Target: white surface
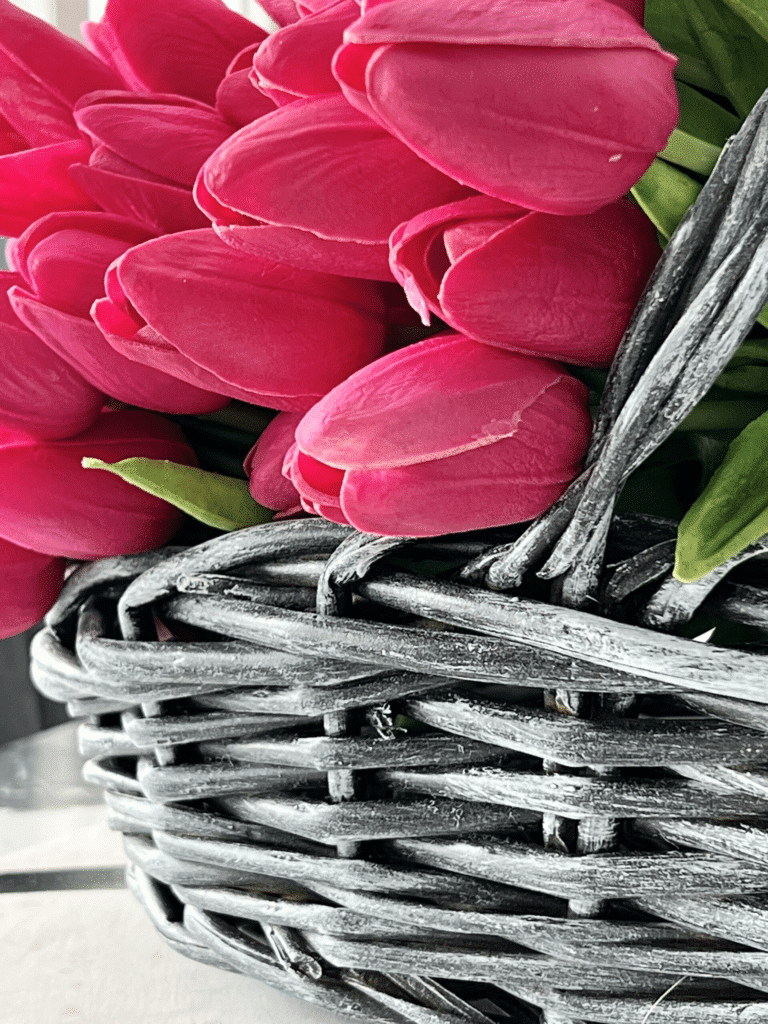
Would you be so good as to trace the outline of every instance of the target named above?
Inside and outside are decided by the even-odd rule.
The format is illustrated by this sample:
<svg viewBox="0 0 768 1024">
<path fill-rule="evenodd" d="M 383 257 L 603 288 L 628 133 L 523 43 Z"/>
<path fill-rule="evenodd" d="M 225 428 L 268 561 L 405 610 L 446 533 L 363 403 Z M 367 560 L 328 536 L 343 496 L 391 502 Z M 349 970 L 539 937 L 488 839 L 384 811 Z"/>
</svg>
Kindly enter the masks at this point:
<svg viewBox="0 0 768 1024">
<path fill-rule="evenodd" d="M 342 1018 L 283 995 L 254 980 L 202 965 L 173 952 L 160 938 L 129 891 L 120 890 L 9 894 L 0 895 L 0 1000 L 2 1024 L 343 1024 Z"/>
<path fill-rule="evenodd" d="M 106 807 L 102 804 L 88 806 L 28 811 L 0 808 L 0 872 L 121 866 L 126 862 L 121 834 L 109 831 L 106 822 Z"/>
</svg>

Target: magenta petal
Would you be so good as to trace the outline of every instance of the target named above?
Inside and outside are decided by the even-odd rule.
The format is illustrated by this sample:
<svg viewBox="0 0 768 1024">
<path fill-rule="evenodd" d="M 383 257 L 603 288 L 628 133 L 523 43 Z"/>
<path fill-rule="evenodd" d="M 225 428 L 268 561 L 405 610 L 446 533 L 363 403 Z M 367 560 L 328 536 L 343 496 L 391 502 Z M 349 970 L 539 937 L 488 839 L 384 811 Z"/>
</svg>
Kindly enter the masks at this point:
<svg viewBox="0 0 768 1024">
<path fill-rule="evenodd" d="M 280 89 L 297 97 L 306 97 L 338 92 L 339 86 L 331 71 L 331 63 L 334 53 L 342 43 L 343 30 L 360 15 L 360 9 L 355 0 L 337 0 L 316 13 L 313 13 L 267 37 L 260 47 L 253 64 L 260 83 L 266 86 Z"/>
<path fill-rule="evenodd" d="M 518 445 L 513 437 L 484 447 L 431 462 L 377 471 L 363 470 L 346 472 L 341 498 L 342 509 L 348 521 L 360 531 L 389 536 L 423 537 L 496 527 L 532 519 L 555 502 L 578 471 L 578 463 L 560 480 L 532 480 L 521 484 L 518 474 Z"/>
<path fill-rule="evenodd" d="M 227 244 L 240 251 L 304 270 L 379 281 L 392 280 L 392 274 L 388 262 L 388 247 L 384 245 L 332 241 L 299 229 L 267 225 L 253 226 L 215 225 L 216 234 Z"/>
<path fill-rule="evenodd" d="M 0 422 L 4 427 L 22 431 L 38 438 L 58 438 L 81 432 L 95 420 L 104 402 L 104 394 L 86 381 L 83 376 L 19 321 L 6 294 L 9 288 L 21 283 L 18 273 L 0 272 L 0 328 L 2 332 L 5 357 L 0 366 Z"/>
<path fill-rule="evenodd" d="M 260 5 L 278 26 L 283 26 L 299 20 L 299 14 L 295 0 L 260 0 Z"/>
<path fill-rule="evenodd" d="M 252 67 L 252 58 L 256 47 L 247 47 L 232 63 L 217 90 L 215 105 L 219 114 L 228 121 L 237 127 L 241 127 L 274 110 L 276 105 L 271 99 L 253 85 L 250 79 Z"/>
<path fill-rule="evenodd" d="M 72 106 L 84 92 L 119 87 L 119 81 L 111 70 L 80 44 L 41 20 L 27 13 L 7 0 L 0 0 L 0 20 L 3 30 L 0 39 L 0 78 L 3 84 L 0 105 L 5 115 L 18 132 L 33 146 L 43 146 L 78 137 L 71 115 Z"/>
<path fill-rule="evenodd" d="M 521 413 L 555 385 L 572 380 L 557 363 L 509 354 L 454 334 L 438 336 L 390 353 L 358 371 L 318 402 L 297 427 L 297 442 L 303 452 L 328 465 L 348 469 L 385 469 L 457 454 L 514 435 L 520 429 Z M 585 389 L 574 381 L 585 396 Z"/>
<path fill-rule="evenodd" d="M 249 489 L 252 496 L 257 502 L 267 508 L 277 510 L 287 510 L 295 507 L 299 500 L 298 493 L 295 487 L 282 473 L 282 467 L 288 450 L 294 443 L 296 427 L 303 414 L 283 412 L 278 414 L 265 429 L 245 460 L 244 469 L 249 478 Z"/>
<path fill-rule="evenodd" d="M 386 132 L 348 105 L 342 96 L 335 95 L 299 101 L 266 116 L 236 133 L 208 160 L 203 173 L 207 188 L 224 205 L 268 223 L 301 228 L 332 240 L 384 243 L 397 225 L 425 209 L 467 196 L 467 190 L 432 168 Z"/>
<path fill-rule="evenodd" d="M 156 96 L 138 97 L 128 94 L 127 99 L 119 94 L 106 94 L 95 95 L 87 105 L 79 105 L 75 112 L 75 119 L 79 127 L 97 143 L 103 144 L 124 159 L 165 179 L 191 188 L 202 164 L 232 133 L 232 127 L 211 108 L 185 102 L 173 102 L 173 97 Z"/>
<path fill-rule="evenodd" d="M 94 386 L 111 397 L 127 403 L 162 412 L 185 414 L 208 412 L 222 407 L 226 402 L 221 393 L 214 393 L 194 387 L 171 376 L 148 367 L 141 367 L 113 349 L 94 322 L 50 308 L 17 288 L 12 288 L 10 294 L 12 304 L 20 319 L 54 352 L 76 369 Z"/>
<path fill-rule="evenodd" d="M 175 93 L 188 96 L 213 104 L 217 87 L 233 57 L 245 47 L 264 38 L 264 31 L 216 0 L 166 0 L 161 4 L 147 6 L 144 0 L 109 0 L 104 18 L 91 38 L 101 53 L 112 52 L 113 65 L 117 64 L 127 81 L 126 69 L 130 74 L 129 86 L 133 88 L 138 80 L 147 91 Z"/>
<path fill-rule="evenodd" d="M 74 163 L 88 158 L 91 149 L 85 141 L 79 139 L 7 155 L 0 157 L 0 234 L 17 237 L 36 219 L 54 211 L 65 210 L 93 210 L 98 206 L 78 184 L 70 172 Z"/>
<path fill-rule="evenodd" d="M 158 234 L 178 232 L 208 225 L 208 220 L 195 204 L 190 191 L 171 185 L 132 178 L 82 164 L 75 164 L 70 169 L 72 179 L 103 209 L 139 222 Z"/>
<path fill-rule="evenodd" d="M 131 457 L 166 459 L 188 465 L 196 464 L 196 457 L 177 426 L 166 419 L 143 411 L 104 412 L 90 429 L 66 440 L 33 443 L 23 437 L 0 449 L 0 536 L 16 544 L 49 554 L 78 559 L 89 559 L 155 548 L 168 541 L 181 523 L 181 513 L 169 504 L 119 479 L 109 472 L 83 469 L 80 461 L 85 457 L 94 457 L 112 463 Z"/>
<path fill-rule="evenodd" d="M 63 583 L 65 562 L 63 558 L 44 555 L 0 539 L 0 639 L 16 635 L 33 626 L 40 621 L 59 596 Z"/>
<path fill-rule="evenodd" d="M 234 252 L 210 230 L 169 235 L 134 247 L 115 264 L 121 288 L 136 310 L 161 337 L 197 364 L 239 388 L 277 396 L 313 393 L 319 397 L 354 370 L 379 355 L 383 348 L 385 308 L 378 288 L 371 283 L 299 270 Z M 300 381 L 296 376 L 296 367 L 301 366 Z"/>
<path fill-rule="evenodd" d="M 443 318 L 468 336 L 502 348 L 560 359 L 575 364 L 608 367 L 639 297 L 660 255 L 654 229 L 640 209 L 625 200 L 608 205 L 588 216 L 570 218 L 535 214 L 518 220 L 459 259 L 446 273 L 439 297 Z"/>
</svg>

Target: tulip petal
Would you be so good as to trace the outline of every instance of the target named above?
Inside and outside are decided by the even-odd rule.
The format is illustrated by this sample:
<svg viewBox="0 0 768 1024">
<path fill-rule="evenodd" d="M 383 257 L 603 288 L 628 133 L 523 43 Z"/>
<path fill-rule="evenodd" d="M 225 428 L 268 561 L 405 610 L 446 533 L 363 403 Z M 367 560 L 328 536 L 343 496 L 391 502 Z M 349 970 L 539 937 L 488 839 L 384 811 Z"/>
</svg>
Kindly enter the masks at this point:
<svg viewBox="0 0 768 1024">
<path fill-rule="evenodd" d="M 53 557 L 23 548 L 4 540 L 0 540 L 0 639 L 15 636 L 38 623 L 57 599 L 63 585 L 65 562 L 63 558 Z"/>
<path fill-rule="evenodd" d="M 12 288 L 9 296 L 14 309 L 23 323 L 55 353 L 76 369 L 94 386 L 111 397 L 127 403 L 162 412 L 185 414 L 209 412 L 223 407 L 227 402 L 222 393 L 200 389 L 149 367 L 138 368 L 136 364 L 114 349 L 92 321 L 47 306 L 18 288 Z"/>
<path fill-rule="evenodd" d="M 640 209 L 625 200 L 604 207 L 592 215 L 572 218 L 535 214 L 519 219 L 458 259 L 445 274 L 439 296 L 441 315 L 456 329 L 477 340 L 506 349 L 564 360 L 573 364 L 608 367 L 640 295 L 660 255 L 654 229 Z"/>
<path fill-rule="evenodd" d="M 239 254 L 226 245 L 210 230 L 164 236 L 131 249 L 115 263 L 117 279 L 127 299 L 153 330 L 186 357 L 239 389 L 279 397 L 296 395 L 296 366 L 301 366 L 301 392 L 321 395 L 362 365 L 377 357 L 383 349 L 385 308 L 380 291 L 371 283 L 301 270 Z"/>
<path fill-rule="evenodd" d="M 233 135 L 206 163 L 203 173 L 206 186 L 215 198 L 232 209 L 273 225 L 301 228 L 331 240 L 385 244 L 395 226 L 429 207 L 466 197 L 468 191 L 418 158 L 408 148 L 348 105 L 342 96 L 328 96 L 297 101 L 262 118 Z"/>
<path fill-rule="evenodd" d="M 237 250 L 304 270 L 379 281 L 392 280 L 393 276 L 388 263 L 389 251 L 385 244 L 365 244 L 347 241 L 339 242 L 322 238 L 308 231 L 271 225 L 248 226 L 228 225 L 214 225 L 215 232 L 226 244 Z"/>
<path fill-rule="evenodd" d="M 102 22 L 88 28 L 88 42 L 124 76 L 130 88 L 136 88 L 137 81 L 146 91 L 182 94 L 213 105 L 216 90 L 232 58 L 248 45 L 261 41 L 267 35 L 262 29 L 215 0 L 166 0 L 161 4 L 147 6 L 144 0 L 109 0 Z"/>
<path fill-rule="evenodd" d="M 73 164 L 89 157 L 90 146 L 81 139 L 0 156 L 0 235 L 18 236 L 35 220 L 53 211 L 66 210 L 95 210 L 98 206 L 81 187 L 70 172 Z"/>
<path fill-rule="evenodd" d="M 81 460 L 88 455 L 110 463 L 137 456 L 195 465 L 195 456 L 178 427 L 166 419 L 143 411 L 104 412 L 94 426 L 70 439 L 32 444 L 28 437 L 0 437 L 0 537 L 46 554 L 78 559 L 89 559 L 153 549 L 168 541 L 181 523 L 181 513 L 165 502 L 130 485 L 112 475 L 82 469 Z"/>
<path fill-rule="evenodd" d="M 163 234 L 188 230 L 208 225 L 208 220 L 195 204 L 191 191 L 171 185 L 128 177 L 78 163 L 70 168 L 71 177 L 93 201 L 106 210 L 117 215 L 126 217 L 147 226 L 153 233 Z"/>
<path fill-rule="evenodd" d="M 260 0 L 259 5 L 273 20 L 277 25 L 283 26 L 299 20 L 299 14 L 295 0 Z"/>
<path fill-rule="evenodd" d="M 275 103 L 255 86 L 251 82 L 250 78 L 253 62 L 253 57 L 259 46 L 249 46 L 239 53 L 227 69 L 227 73 L 217 89 L 215 105 L 219 115 L 240 128 L 275 109 Z"/>
<path fill-rule="evenodd" d="M 78 42 L 6 0 L 0 0 L 0 20 L 4 29 L 0 38 L 0 105 L 5 116 L 31 146 L 43 146 L 79 138 L 71 114 L 72 106 L 84 92 L 118 87 L 120 83 L 112 71 Z"/>
<path fill-rule="evenodd" d="M 338 92 L 340 86 L 331 71 L 331 63 L 334 53 L 342 43 L 343 30 L 360 15 L 360 9 L 355 0 L 335 0 L 331 4 L 272 34 L 261 45 L 254 61 L 253 66 L 261 86 L 276 88 L 300 98 Z"/>
<path fill-rule="evenodd" d="M 8 289 L 21 283 L 19 274 L 0 271 L 0 327 L 2 331 L 5 357 L 0 365 L 0 422 L 4 427 L 22 431 L 43 439 L 66 437 L 87 428 L 97 417 L 104 403 L 104 394 L 86 381 L 80 373 L 48 347 L 37 335 L 25 328 L 16 315 L 7 296 Z"/>
<path fill-rule="evenodd" d="M 202 164 L 232 133 L 232 127 L 211 108 L 166 96 L 136 96 L 132 94 L 100 93 L 85 98 L 85 104 L 78 105 L 74 115 L 78 127 L 96 143 L 105 145 L 120 157 L 171 182 L 191 188 Z"/>
<path fill-rule="evenodd" d="M 282 473 L 282 469 L 288 449 L 294 444 L 295 430 L 303 414 L 283 412 L 277 415 L 262 433 L 257 442 L 248 454 L 244 464 L 244 469 L 249 479 L 249 490 L 255 501 L 267 508 L 275 510 L 286 510 L 295 507 L 299 500 L 298 493 L 294 485 Z"/>
<path fill-rule="evenodd" d="M 385 469 L 449 456 L 516 435 L 531 406 L 555 387 L 573 388 L 584 399 L 587 391 L 555 362 L 502 352 L 453 334 L 431 338 L 391 353 L 364 367 L 320 400 L 305 416 L 295 434 L 300 450 L 326 465 L 349 469 Z"/>
<path fill-rule="evenodd" d="M 377 471 L 362 470 L 346 472 L 341 497 L 342 510 L 349 523 L 361 531 L 388 536 L 422 537 L 489 528 L 530 520 L 545 510 L 557 500 L 578 470 L 577 463 L 560 481 L 535 479 L 521 484 L 518 471 L 519 444 L 517 438 L 508 438 L 491 445 L 432 462 Z"/>
</svg>

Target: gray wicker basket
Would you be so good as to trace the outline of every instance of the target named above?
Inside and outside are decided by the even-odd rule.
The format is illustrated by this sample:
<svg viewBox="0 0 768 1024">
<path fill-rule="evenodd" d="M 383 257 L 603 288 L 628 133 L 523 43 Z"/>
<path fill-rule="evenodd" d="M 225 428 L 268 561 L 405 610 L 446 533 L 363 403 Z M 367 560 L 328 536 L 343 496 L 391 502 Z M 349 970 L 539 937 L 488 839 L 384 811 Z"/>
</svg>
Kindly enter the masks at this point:
<svg viewBox="0 0 768 1024">
<path fill-rule="evenodd" d="M 695 613 L 768 631 L 768 544 L 759 543 L 695 585 L 671 577 L 675 523 L 611 513 L 622 483 L 704 395 L 741 342 L 768 295 L 768 122 L 765 97 L 726 149 L 699 200 L 671 241 L 630 326 L 610 376 L 585 472 L 554 508 L 529 528 L 419 542 L 370 537 L 320 520 L 285 522 L 225 535 L 200 545 L 93 563 L 75 572 L 33 646 L 33 676 L 39 689 L 89 720 L 80 728 L 88 778 L 104 786 L 112 826 L 125 834 L 130 883 L 168 943 L 192 958 L 251 975 L 315 1003 L 366 1021 L 425 1024 L 486 1024 L 490 1021 L 627 1024 L 768 1022 L 768 665 L 762 646 L 725 648 L 676 636 Z"/>
</svg>

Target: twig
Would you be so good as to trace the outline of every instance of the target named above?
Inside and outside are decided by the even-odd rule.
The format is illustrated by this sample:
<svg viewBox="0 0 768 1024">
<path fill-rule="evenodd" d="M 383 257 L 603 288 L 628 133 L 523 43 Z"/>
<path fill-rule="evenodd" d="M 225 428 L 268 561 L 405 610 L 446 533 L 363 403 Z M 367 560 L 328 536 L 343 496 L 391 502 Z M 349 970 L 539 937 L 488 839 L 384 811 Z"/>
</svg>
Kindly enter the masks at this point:
<svg viewBox="0 0 768 1024">
<path fill-rule="evenodd" d="M 680 978 L 663 993 L 653 1004 L 649 1009 L 642 1021 L 641 1024 L 647 1024 L 655 1009 L 673 992 L 690 977 L 686 975 Z"/>
</svg>

